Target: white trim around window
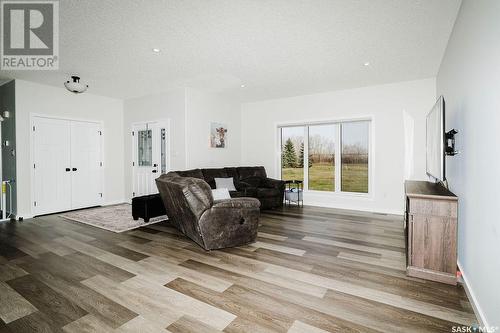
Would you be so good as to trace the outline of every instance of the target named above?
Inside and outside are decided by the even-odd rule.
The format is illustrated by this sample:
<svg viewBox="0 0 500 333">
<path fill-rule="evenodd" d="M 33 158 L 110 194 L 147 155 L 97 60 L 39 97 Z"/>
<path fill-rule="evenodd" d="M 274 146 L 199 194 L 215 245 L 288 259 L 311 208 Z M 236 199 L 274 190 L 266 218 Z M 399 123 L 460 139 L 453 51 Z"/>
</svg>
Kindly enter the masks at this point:
<svg viewBox="0 0 500 333">
<path fill-rule="evenodd" d="M 321 195 L 325 196 L 364 199 L 373 199 L 374 195 L 374 172 L 375 168 L 374 135 L 374 128 L 375 124 L 374 117 L 370 116 L 364 117 L 309 121 L 302 121 L 279 123 L 275 123 L 276 134 L 275 149 L 277 178 L 282 179 L 282 174 L 281 147 L 282 133 L 281 129 L 289 127 L 304 127 L 304 166 L 307 166 L 309 162 L 309 126 L 320 125 L 336 125 L 335 138 L 335 187 L 334 191 L 310 190 L 308 184 L 309 173 L 308 168 L 304 168 L 304 173 L 303 177 L 304 183 L 304 192 L 316 195 Z M 368 192 L 349 192 L 341 190 L 342 140 L 341 123 L 360 122 L 362 121 L 368 121 Z"/>
</svg>

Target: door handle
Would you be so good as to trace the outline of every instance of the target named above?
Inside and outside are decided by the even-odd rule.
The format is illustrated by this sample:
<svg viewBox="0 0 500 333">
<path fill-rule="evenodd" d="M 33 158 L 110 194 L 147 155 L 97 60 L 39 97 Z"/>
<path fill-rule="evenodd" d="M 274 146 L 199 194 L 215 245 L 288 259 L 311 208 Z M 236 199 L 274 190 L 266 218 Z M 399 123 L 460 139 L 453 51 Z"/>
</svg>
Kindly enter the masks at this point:
<svg viewBox="0 0 500 333">
<path fill-rule="evenodd" d="M 156 170 L 152 170 L 153 173 L 156 173 L 159 172 L 155 169 Z"/>
<path fill-rule="evenodd" d="M 65 168 L 66 173 L 67 172 L 71 171 L 71 169 L 69 168 Z"/>
<path fill-rule="evenodd" d="M 77 171 L 77 168 L 72 168 L 72 171 Z"/>
</svg>

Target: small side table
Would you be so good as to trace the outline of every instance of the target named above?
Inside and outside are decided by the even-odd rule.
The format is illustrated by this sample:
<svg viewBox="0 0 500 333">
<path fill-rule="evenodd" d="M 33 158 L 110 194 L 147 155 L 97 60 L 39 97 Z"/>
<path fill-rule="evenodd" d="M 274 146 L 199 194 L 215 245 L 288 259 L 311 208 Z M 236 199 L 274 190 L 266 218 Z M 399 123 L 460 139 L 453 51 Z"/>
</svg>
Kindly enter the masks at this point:
<svg viewBox="0 0 500 333">
<path fill-rule="evenodd" d="M 303 207 L 303 181 L 301 180 L 286 180 L 285 183 L 286 186 L 285 191 L 285 204 L 286 204 L 290 207 L 292 203 L 296 203 L 298 207 Z M 292 192 L 292 189 L 296 189 L 296 192 Z"/>
</svg>

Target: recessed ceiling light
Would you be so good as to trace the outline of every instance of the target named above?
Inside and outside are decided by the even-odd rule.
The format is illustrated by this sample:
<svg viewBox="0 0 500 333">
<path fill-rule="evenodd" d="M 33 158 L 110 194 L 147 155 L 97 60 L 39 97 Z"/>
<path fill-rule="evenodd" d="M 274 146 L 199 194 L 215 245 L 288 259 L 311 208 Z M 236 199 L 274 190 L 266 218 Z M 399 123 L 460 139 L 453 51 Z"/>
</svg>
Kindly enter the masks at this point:
<svg viewBox="0 0 500 333">
<path fill-rule="evenodd" d="M 155 53 L 160 53 L 161 50 L 158 48 L 154 48 L 151 50 Z"/>
<path fill-rule="evenodd" d="M 364 66 L 370 66 L 370 62 L 366 62 L 365 61 Z"/>
<path fill-rule="evenodd" d="M 240 86 L 241 88 L 245 88 L 247 86 L 245 84 L 241 84 Z"/>
</svg>

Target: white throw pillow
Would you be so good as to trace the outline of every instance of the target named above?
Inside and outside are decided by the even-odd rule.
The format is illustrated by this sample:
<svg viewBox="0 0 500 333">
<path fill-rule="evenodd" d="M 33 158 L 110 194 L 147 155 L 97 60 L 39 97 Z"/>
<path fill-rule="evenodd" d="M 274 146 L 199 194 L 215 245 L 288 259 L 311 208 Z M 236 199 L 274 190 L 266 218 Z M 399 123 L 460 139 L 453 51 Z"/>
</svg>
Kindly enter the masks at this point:
<svg viewBox="0 0 500 333">
<path fill-rule="evenodd" d="M 234 185 L 233 177 L 229 177 L 231 178 L 214 178 L 216 185 L 216 189 L 220 189 L 225 188 L 229 191 L 236 191 L 236 189 Z"/>
<path fill-rule="evenodd" d="M 217 200 L 222 200 L 229 199 L 231 198 L 229 192 L 227 188 L 222 188 L 220 189 L 213 189 L 212 192 L 213 197 L 214 201 Z"/>
</svg>

